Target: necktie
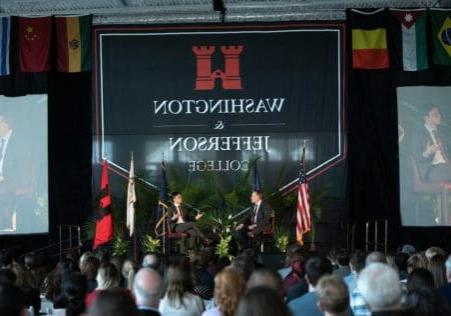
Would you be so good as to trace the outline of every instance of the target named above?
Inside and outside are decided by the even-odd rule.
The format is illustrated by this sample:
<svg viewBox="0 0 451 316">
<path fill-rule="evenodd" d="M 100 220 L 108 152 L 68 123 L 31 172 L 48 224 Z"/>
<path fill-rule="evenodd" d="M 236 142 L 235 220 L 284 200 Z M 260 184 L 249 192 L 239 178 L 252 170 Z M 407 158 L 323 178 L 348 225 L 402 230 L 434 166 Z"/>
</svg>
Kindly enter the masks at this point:
<svg viewBox="0 0 451 316">
<path fill-rule="evenodd" d="M 254 209 L 253 224 L 256 224 L 257 223 L 258 209 L 258 205 L 256 205 Z"/>
</svg>

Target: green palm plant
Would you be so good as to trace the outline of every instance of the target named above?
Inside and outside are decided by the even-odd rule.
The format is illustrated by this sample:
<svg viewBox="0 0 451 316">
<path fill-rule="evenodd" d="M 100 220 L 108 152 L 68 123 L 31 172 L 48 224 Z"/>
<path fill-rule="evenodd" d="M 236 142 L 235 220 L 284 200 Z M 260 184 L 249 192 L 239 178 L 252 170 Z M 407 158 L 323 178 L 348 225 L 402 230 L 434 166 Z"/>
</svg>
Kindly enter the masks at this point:
<svg viewBox="0 0 451 316">
<path fill-rule="evenodd" d="M 113 254 L 115 256 L 123 256 L 127 254 L 128 248 L 129 247 L 131 243 L 130 241 L 123 238 L 119 235 L 116 235 L 114 239 L 112 244 Z"/>
<path fill-rule="evenodd" d="M 144 236 L 143 236 L 141 244 L 143 252 L 146 253 L 160 253 L 160 248 L 161 244 L 160 239 L 154 237 L 150 235 L 146 235 Z"/>
</svg>

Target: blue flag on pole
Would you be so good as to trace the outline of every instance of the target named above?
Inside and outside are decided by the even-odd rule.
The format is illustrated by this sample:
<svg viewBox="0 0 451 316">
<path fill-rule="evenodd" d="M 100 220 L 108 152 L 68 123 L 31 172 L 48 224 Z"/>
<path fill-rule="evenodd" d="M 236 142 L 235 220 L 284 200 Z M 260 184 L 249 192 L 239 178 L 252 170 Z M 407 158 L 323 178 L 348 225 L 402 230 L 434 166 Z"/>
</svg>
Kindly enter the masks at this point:
<svg viewBox="0 0 451 316">
<path fill-rule="evenodd" d="M 253 168 L 252 179 L 252 190 L 255 191 L 261 191 L 262 189 L 261 181 L 259 176 L 257 162 L 259 158 L 257 158 L 254 162 Z"/>
<path fill-rule="evenodd" d="M 5 76 L 10 74 L 9 55 L 10 40 L 10 36 L 11 18 L 9 17 L 1 17 L 0 20 L 0 76 Z"/>
</svg>

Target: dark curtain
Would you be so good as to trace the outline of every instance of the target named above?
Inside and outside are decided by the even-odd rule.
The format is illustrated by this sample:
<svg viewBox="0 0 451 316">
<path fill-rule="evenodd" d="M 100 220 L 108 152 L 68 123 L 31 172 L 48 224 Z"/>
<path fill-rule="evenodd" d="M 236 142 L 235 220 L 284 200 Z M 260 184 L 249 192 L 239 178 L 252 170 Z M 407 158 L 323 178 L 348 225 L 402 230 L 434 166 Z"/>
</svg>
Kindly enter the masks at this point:
<svg viewBox="0 0 451 316">
<path fill-rule="evenodd" d="M 348 184 L 350 215 L 350 219 L 362 224 L 368 220 L 381 219 L 389 219 L 389 248 L 395 249 L 405 243 L 410 243 L 422 248 L 434 245 L 446 247 L 451 237 L 451 228 L 430 227 L 423 228 L 415 227 L 402 227 L 400 217 L 399 188 L 397 104 L 396 87 L 403 86 L 430 85 L 441 86 L 451 85 L 451 67 L 432 65 L 432 56 L 429 56 L 430 69 L 424 71 L 412 72 L 403 72 L 400 58 L 394 52 L 397 38 L 388 36 L 388 47 L 390 54 L 390 69 L 384 70 L 352 70 L 352 54 L 351 31 L 354 22 L 349 11 L 347 12 L 348 40 L 348 106 L 347 110 L 348 126 L 349 180 Z M 384 17 L 386 27 L 392 27 L 393 19 L 387 10 Z M 430 40 L 431 32 L 428 24 L 428 35 Z M 428 51 L 433 52 L 431 47 Z"/>
<path fill-rule="evenodd" d="M 0 236 L 0 247 L 15 247 L 19 253 L 45 246 L 52 243 L 58 242 L 58 228 L 60 224 L 83 225 L 91 211 L 92 192 L 91 187 L 91 142 L 92 138 L 91 127 L 91 73 L 66 74 L 53 72 L 36 74 L 27 74 L 19 72 L 17 53 L 13 53 L 12 58 L 12 75 L 5 77 L 0 77 L 0 95 L 13 96 L 19 96 L 29 94 L 48 94 L 48 135 L 49 169 L 49 234 L 14 236 Z M 17 52 L 17 30 L 12 29 L 11 50 Z M 54 54 L 54 44 L 50 54 Z"/>
</svg>

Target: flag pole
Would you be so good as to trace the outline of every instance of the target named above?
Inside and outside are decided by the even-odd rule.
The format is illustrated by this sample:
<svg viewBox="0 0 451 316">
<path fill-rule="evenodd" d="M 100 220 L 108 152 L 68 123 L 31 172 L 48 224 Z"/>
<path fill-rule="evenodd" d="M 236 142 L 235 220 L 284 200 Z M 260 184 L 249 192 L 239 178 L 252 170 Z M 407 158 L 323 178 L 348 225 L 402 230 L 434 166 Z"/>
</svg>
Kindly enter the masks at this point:
<svg viewBox="0 0 451 316">
<path fill-rule="evenodd" d="M 134 208 L 133 223 L 133 237 L 134 253 L 134 257 L 135 263 L 137 260 L 137 242 L 136 217 L 136 211 Z M 134 165 L 134 154 L 132 150 L 131 152 L 131 159 Z M 134 178 L 133 181 L 135 181 L 135 177 L 133 174 Z M 135 188 L 136 190 L 136 187 Z"/>
</svg>

